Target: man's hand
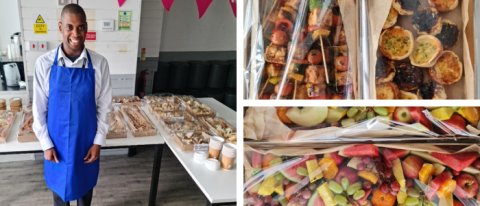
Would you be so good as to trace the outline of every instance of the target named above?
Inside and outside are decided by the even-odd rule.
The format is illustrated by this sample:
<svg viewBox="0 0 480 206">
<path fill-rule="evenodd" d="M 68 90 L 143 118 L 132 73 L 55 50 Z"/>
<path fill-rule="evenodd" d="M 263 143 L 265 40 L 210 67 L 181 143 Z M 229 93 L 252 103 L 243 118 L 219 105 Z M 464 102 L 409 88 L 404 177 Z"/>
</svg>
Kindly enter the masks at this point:
<svg viewBox="0 0 480 206">
<path fill-rule="evenodd" d="M 91 163 L 98 159 L 99 158 L 101 146 L 99 145 L 94 144 L 89 150 L 84 160 L 86 160 L 85 163 Z"/>
<path fill-rule="evenodd" d="M 44 157 L 47 161 L 51 161 L 56 163 L 60 163 L 59 162 L 56 156 L 56 152 L 54 148 L 50 148 L 50 149 L 44 151 Z"/>
</svg>

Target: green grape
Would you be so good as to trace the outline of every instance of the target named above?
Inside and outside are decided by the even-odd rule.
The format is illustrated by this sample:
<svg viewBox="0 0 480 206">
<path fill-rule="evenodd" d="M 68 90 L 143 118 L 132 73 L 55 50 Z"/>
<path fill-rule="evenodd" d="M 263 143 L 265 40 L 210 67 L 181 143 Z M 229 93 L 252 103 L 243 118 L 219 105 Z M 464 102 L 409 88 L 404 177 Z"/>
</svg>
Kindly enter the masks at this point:
<svg viewBox="0 0 480 206">
<path fill-rule="evenodd" d="M 341 179 L 341 184 L 345 192 L 348 188 L 349 186 L 349 184 L 350 184 L 348 179 L 344 177 L 344 178 Z"/>
<path fill-rule="evenodd" d="M 364 197 L 365 195 L 365 191 L 363 190 L 359 190 L 355 192 L 353 196 L 354 199 L 357 200 L 358 200 Z"/>
<path fill-rule="evenodd" d="M 344 191 L 343 190 L 342 186 L 337 183 L 334 181 L 330 181 L 328 184 L 330 190 L 331 190 L 336 194 L 340 194 Z"/>
<path fill-rule="evenodd" d="M 452 106 L 451 108 L 455 111 L 456 111 L 461 107 L 457 106 Z"/>
<path fill-rule="evenodd" d="M 405 201 L 405 205 L 408 206 L 414 206 L 418 204 L 419 203 L 419 199 L 417 198 L 411 197 L 407 197 L 407 199 Z"/>
<path fill-rule="evenodd" d="M 373 111 L 368 111 L 367 114 L 367 118 L 370 119 L 374 118 L 375 116 L 375 112 Z"/>
<path fill-rule="evenodd" d="M 359 121 L 363 120 L 367 118 L 367 112 L 362 112 L 360 116 Z"/>
<path fill-rule="evenodd" d="M 346 205 L 348 206 L 353 206 L 353 205 L 349 203 L 349 204 Z"/>
<path fill-rule="evenodd" d="M 297 174 L 306 177 L 304 176 L 308 176 L 308 172 L 306 168 L 302 167 L 298 167 L 297 170 Z"/>
<path fill-rule="evenodd" d="M 408 188 L 407 191 L 407 195 L 411 197 L 417 198 L 421 195 L 420 194 L 417 189 L 413 188 Z"/>
<path fill-rule="evenodd" d="M 346 198 L 346 197 L 340 195 L 336 195 L 334 198 L 334 200 L 337 204 L 342 206 L 346 206 L 348 202 Z"/>
<path fill-rule="evenodd" d="M 282 159 L 278 157 L 270 161 L 269 165 L 272 166 L 280 165 L 282 163 Z"/>
<path fill-rule="evenodd" d="M 383 107 L 374 107 L 374 111 L 379 115 L 381 116 L 385 116 L 388 115 L 388 111 L 387 108 Z"/>
<path fill-rule="evenodd" d="M 284 177 L 283 175 L 284 174 L 278 173 L 275 175 L 275 179 L 279 182 L 283 181 Z"/>
<path fill-rule="evenodd" d="M 345 128 L 356 124 L 355 119 L 351 118 L 347 118 L 349 119 L 345 119 L 341 120 L 341 125 Z"/>
<path fill-rule="evenodd" d="M 356 191 L 361 189 L 362 187 L 362 186 L 361 182 L 357 182 L 353 184 L 348 187 L 347 192 L 348 195 L 353 195 Z"/>
<path fill-rule="evenodd" d="M 351 107 L 347 112 L 347 116 L 351 118 L 352 117 L 353 117 L 358 113 L 358 109 L 355 107 Z"/>
<path fill-rule="evenodd" d="M 279 199 L 278 199 L 281 205 L 284 206 L 288 205 L 289 202 L 288 201 L 285 197 L 286 196 L 280 196 Z"/>
</svg>

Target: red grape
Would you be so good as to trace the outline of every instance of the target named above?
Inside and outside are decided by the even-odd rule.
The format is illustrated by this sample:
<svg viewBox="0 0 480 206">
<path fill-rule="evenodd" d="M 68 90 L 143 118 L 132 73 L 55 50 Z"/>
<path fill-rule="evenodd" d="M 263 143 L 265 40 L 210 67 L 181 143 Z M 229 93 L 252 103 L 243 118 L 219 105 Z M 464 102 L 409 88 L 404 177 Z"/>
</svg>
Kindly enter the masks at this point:
<svg viewBox="0 0 480 206">
<path fill-rule="evenodd" d="M 455 176 L 456 176 L 460 175 L 460 171 L 458 171 L 452 170 L 452 174 Z"/>
<path fill-rule="evenodd" d="M 331 122 L 331 127 L 339 127 L 340 126 L 338 122 L 333 122 L 332 124 Z"/>
<path fill-rule="evenodd" d="M 264 202 L 265 204 L 269 204 L 272 200 L 272 198 L 269 194 L 269 196 L 265 196 L 264 198 Z"/>
<path fill-rule="evenodd" d="M 397 196 L 398 195 L 398 191 L 392 191 L 390 192 L 393 196 Z"/>
<path fill-rule="evenodd" d="M 302 192 L 302 197 L 307 200 L 311 198 L 312 195 L 311 192 L 312 191 L 306 190 Z"/>
<path fill-rule="evenodd" d="M 248 198 L 248 202 L 251 204 L 255 204 L 257 202 L 258 194 L 255 193 L 255 194 L 250 195 Z"/>
<path fill-rule="evenodd" d="M 283 185 L 289 185 L 290 183 L 290 181 L 286 178 L 284 178 L 283 183 Z"/>
<path fill-rule="evenodd" d="M 365 164 L 361 163 L 358 163 L 357 166 L 356 165 L 358 171 L 363 171 L 365 168 Z"/>
<path fill-rule="evenodd" d="M 363 188 L 366 189 L 370 189 L 372 187 L 372 183 L 369 181 L 365 181 L 363 184 Z"/>
<path fill-rule="evenodd" d="M 396 181 L 392 183 L 391 186 L 392 191 L 398 192 L 400 189 L 400 184 Z"/>
<path fill-rule="evenodd" d="M 374 161 L 377 162 L 381 162 L 381 160 L 380 156 L 376 156 L 375 158 L 374 156 Z"/>
<path fill-rule="evenodd" d="M 298 204 L 302 205 L 306 205 L 307 203 L 307 199 L 306 199 L 301 196 L 300 196 L 298 200 Z"/>
<path fill-rule="evenodd" d="M 263 203 L 263 199 L 258 199 L 256 203 L 255 202 L 254 206 L 263 206 L 264 204 Z"/>
<path fill-rule="evenodd" d="M 480 159 L 476 160 L 475 162 L 473 162 L 472 166 L 477 169 L 480 169 Z"/>
<path fill-rule="evenodd" d="M 393 166 L 393 162 L 389 160 L 385 160 L 385 164 L 387 167 L 388 168 L 392 168 Z"/>
<path fill-rule="evenodd" d="M 294 200 L 297 199 L 293 196 L 290 196 L 289 203 L 291 204 L 295 204 L 296 201 Z"/>
<path fill-rule="evenodd" d="M 383 182 L 382 179 L 378 179 L 377 184 L 379 187 L 381 186 Z"/>
<path fill-rule="evenodd" d="M 368 165 L 370 162 L 370 157 L 366 156 L 363 156 L 362 158 L 362 162 L 366 165 Z"/>
<path fill-rule="evenodd" d="M 380 188 L 383 193 L 386 194 L 390 192 L 390 190 L 387 184 L 385 183 L 383 184 L 382 184 Z"/>
<path fill-rule="evenodd" d="M 392 170 L 388 169 L 383 172 L 384 174 L 387 178 L 391 178 L 393 174 L 392 175 Z"/>
<path fill-rule="evenodd" d="M 280 204 L 278 199 L 274 199 L 272 200 L 270 205 L 273 206 L 279 206 Z"/>
<path fill-rule="evenodd" d="M 304 186 L 308 185 L 310 182 L 309 178 L 307 177 L 303 178 L 301 181 L 301 185 Z"/>
<path fill-rule="evenodd" d="M 412 179 L 407 179 L 406 182 L 406 187 L 409 188 L 413 187 L 414 186 L 413 181 Z"/>
</svg>

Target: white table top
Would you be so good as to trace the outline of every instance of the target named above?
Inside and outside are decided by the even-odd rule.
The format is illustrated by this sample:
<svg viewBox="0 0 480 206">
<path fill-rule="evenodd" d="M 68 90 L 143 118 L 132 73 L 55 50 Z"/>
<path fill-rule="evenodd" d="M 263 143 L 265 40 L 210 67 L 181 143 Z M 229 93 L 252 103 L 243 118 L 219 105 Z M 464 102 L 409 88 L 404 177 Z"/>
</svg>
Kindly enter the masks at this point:
<svg viewBox="0 0 480 206">
<path fill-rule="evenodd" d="M 236 180 L 237 168 L 233 168 L 231 171 L 221 169 L 218 171 L 210 171 L 202 164 L 198 164 L 193 161 L 193 152 L 182 151 L 177 145 L 175 141 L 168 135 L 162 127 L 160 127 L 160 133 L 165 139 L 165 141 L 175 155 L 210 202 L 215 203 L 236 202 Z M 217 112 L 219 117 L 223 118 L 233 126 L 236 126 L 236 112 L 212 98 L 198 98 L 201 102 L 212 108 Z"/>
</svg>

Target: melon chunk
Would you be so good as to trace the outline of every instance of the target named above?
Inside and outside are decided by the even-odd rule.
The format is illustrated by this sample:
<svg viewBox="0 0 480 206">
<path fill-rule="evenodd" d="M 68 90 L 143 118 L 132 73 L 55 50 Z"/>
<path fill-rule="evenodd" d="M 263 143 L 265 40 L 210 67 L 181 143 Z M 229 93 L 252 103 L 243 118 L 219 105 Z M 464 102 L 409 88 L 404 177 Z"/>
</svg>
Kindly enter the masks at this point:
<svg viewBox="0 0 480 206">
<path fill-rule="evenodd" d="M 340 156 L 349 157 L 367 156 L 374 157 L 379 155 L 379 153 L 378 148 L 372 144 L 363 144 L 361 145 L 354 145 L 350 147 L 340 150 L 339 154 Z"/>
<path fill-rule="evenodd" d="M 388 148 L 384 148 L 382 152 L 383 156 L 388 160 L 391 161 L 398 158 L 402 158 L 408 155 L 410 152 L 409 150 L 397 149 Z"/>
<path fill-rule="evenodd" d="M 431 156 L 437 159 L 456 171 L 461 171 L 469 166 L 477 159 L 479 155 L 475 152 L 471 152 L 454 154 L 448 154 L 432 152 Z"/>
</svg>

